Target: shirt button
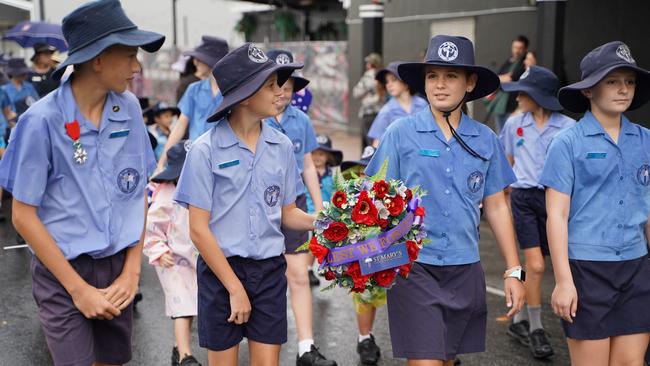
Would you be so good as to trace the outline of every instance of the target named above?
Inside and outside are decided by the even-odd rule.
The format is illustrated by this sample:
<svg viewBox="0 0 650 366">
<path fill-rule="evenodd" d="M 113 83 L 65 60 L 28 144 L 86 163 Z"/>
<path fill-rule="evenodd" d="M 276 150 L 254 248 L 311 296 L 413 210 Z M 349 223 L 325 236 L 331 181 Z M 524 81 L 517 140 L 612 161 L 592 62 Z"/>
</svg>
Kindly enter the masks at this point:
<svg viewBox="0 0 650 366">
<path fill-rule="evenodd" d="M 618 224 L 617 226 L 620 230 L 623 226 L 622 224 Z"/>
<path fill-rule="evenodd" d="M 624 177 L 622 176 L 620 176 L 619 179 L 620 180 L 622 180 L 620 181 L 624 180 Z"/>
<path fill-rule="evenodd" d="M 438 260 L 442 260 L 443 257 L 440 255 L 438 255 L 437 258 Z"/>
<path fill-rule="evenodd" d="M 620 255 L 621 254 L 620 251 L 616 251 L 615 253 L 616 255 Z"/>
<path fill-rule="evenodd" d="M 446 172 L 448 173 L 452 170 L 450 168 L 446 168 Z"/>
<path fill-rule="evenodd" d="M 449 216 L 449 212 L 448 211 L 444 211 L 443 214 L 443 216 L 448 217 Z"/>
<path fill-rule="evenodd" d="M 447 236 L 447 234 L 443 232 L 442 235 L 442 237 L 446 238 Z"/>
<path fill-rule="evenodd" d="M 445 190 L 445 194 L 450 194 L 450 192 L 447 188 L 447 190 Z"/>
<path fill-rule="evenodd" d="M 451 150 L 450 147 L 446 147 L 446 151 L 450 151 Z"/>
<path fill-rule="evenodd" d="M 619 205 L 623 205 L 623 200 L 620 200 L 619 203 Z"/>
</svg>

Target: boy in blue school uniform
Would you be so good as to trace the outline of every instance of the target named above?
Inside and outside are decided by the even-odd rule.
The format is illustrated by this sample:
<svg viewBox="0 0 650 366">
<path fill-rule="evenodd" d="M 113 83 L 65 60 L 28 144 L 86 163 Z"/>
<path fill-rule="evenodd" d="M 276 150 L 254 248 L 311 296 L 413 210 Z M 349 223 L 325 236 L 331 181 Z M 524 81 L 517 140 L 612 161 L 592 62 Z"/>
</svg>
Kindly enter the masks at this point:
<svg viewBox="0 0 650 366">
<path fill-rule="evenodd" d="M 286 135 L 292 142 L 295 159 L 304 184 L 313 200 L 315 213 L 322 210 L 323 202 L 321 195 L 317 171 L 312 158 L 312 151 L 318 148 L 316 137 L 309 117 L 297 108 L 291 105 L 291 99 L 294 94 L 307 86 L 310 81 L 293 73 L 282 86 L 283 95 L 278 102 L 280 113 L 265 120 L 265 123 Z M 314 343 L 312 325 L 312 297 L 310 287 L 308 270 L 314 259 L 308 251 L 296 252 L 296 249 L 309 239 L 308 233 L 303 231 L 296 231 L 283 228 L 282 232 L 285 238 L 287 269 L 287 278 L 290 294 L 292 307 L 296 321 L 298 340 L 298 358 L 297 365 L 306 366 L 314 364 L 321 356 L 319 352 L 311 353 Z M 293 56 L 289 51 L 281 50 L 270 50 L 267 56 L 278 64 L 291 64 L 294 60 Z M 297 207 L 307 213 L 307 203 L 306 192 L 299 192 L 295 202 Z M 323 365 L 336 365 L 334 361 L 329 361 L 322 359 Z"/>
<path fill-rule="evenodd" d="M 499 87 L 499 79 L 491 70 L 474 64 L 473 44 L 465 37 L 439 35 L 430 39 L 425 62 L 401 64 L 398 68 L 399 76 L 415 91 L 427 96 L 430 107 L 393 123 L 388 129 L 365 172 L 371 176 L 378 172 L 384 161 L 388 161 L 387 178 L 403 180 L 407 186 L 419 186 L 428 192 L 422 202 L 426 210 L 427 235 L 433 241 L 423 248 L 407 279 L 398 279 L 394 287 L 387 291 L 389 323 L 394 356 L 422 365 L 452 365 L 457 354 L 485 351 L 487 311 L 485 281 L 478 250 L 479 204 L 483 204 L 484 215 L 494 232 L 505 260 L 504 287 L 509 317 L 519 311 L 524 303 L 523 271 L 519 263 L 509 209 L 502 190 L 516 180 L 496 136 L 490 129 L 461 112 L 461 104 L 490 94 Z"/>
<path fill-rule="evenodd" d="M 32 261 L 33 292 L 44 333 L 55 365 L 87 365 L 124 364 L 131 359 L 132 302 L 138 287 L 146 205 L 145 183 L 155 164 L 137 98 L 126 90 L 130 79 L 141 69 L 136 55 L 139 47 L 149 52 L 157 51 L 164 42 L 164 36 L 139 29 L 128 19 L 117 0 L 104 0 L 84 4 L 63 19 L 63 33 L 70 47 L 68 57 L 52 75 L 58 79 L 67 66 L 74 65 L 75 71 L 58 89 L 34 104 L 20 119 L 7 152 L 0 165 L 0 184 L 13 194 L 13 223 L 17 230 L 27 241 L 34 254 Z"/>
<path fill-rule="evenodd" d="M 201 44 L 191 51 L 185 52 L 184 55 L 191 56 L 197 70 L 195 74 L 200 80 L 189 85 L 178 104 L 180 115 L 169 135 L 157 165 L 157 171 L 162 171 L 165 166 L 167 159 L 166 153 L 168 149 L 175 145 L 186 136 L 190 140 L 195 140 L 212 127 L 207 122 L 207 118 L 219 105 L 223 99 L 222 92 L 211 71 L 216 63 L 228 53 L 228 43 L 222 38 L 203 35 Z"/>
<path fill-rule="evenodd" d="M 637 65 L 628 46 L 618 40 L 598 47 L 587 54 L 580 63 L 583 80 L 560 89 L 559 100 L 563 107 L 572 112 L 584 114 L 575 126 L 555 137 L 549 148 L 548 156 L 540 181 L 545 186 L 548 216 L 548 238 L 556 283 L 551 302 L 554 312 L 562 318 L 573 365 L 641 365 L 650 339 L 650 263 L 648 259 L 648 243 L 650 204 L 650 131 L 628 120 L 623 113 L 643 106 L 650 98 L 650 72 Z"/>
<path fill-rule="evenodd" d="M 399 78 L 397 67 L 403 62 L 392 62 L 384 69 L 378 71 L 375 78 L 386 90 L 391 97 L 387 103 L 383 105 L 373 122 L 368 133 L 368 138 L 372 140 L 372 146 L 376 148 L 389 125 L 398 119 L 416 112 L 428 106 L 427 101 L 418 95 L 414 95 L 405 82 Z"/>
<path fill-rule="evenodd" d="M 518 93 L 516 98 L 522 113 L 509 117 L 501 131 L 499 138 L 501 143 L 517 177 L 517 181 L 511 185 L 511 208 L 519 245 L 524 253 L 527 277 L 525 282 L 527 302 L 526 308 L 514 316 L 507 333 L 523 344 L 528 345 L 534 358 L 548 358 L 554 353 L 541 321 L 541 283 L 544 272 L 545 262 L 544 256 L 549 254 L 546 229 L 546 209 L 544 188 L 539 182 L 548 146 L 556 134 L 574 125 L 574 120 L 560 113 L 562 107 L 556 97 L 559 86 L 559 80 L 553 72 L 543 67 L 531 66 L 516 82 L 502 83 L 501 88 L 505 91 Z"/>
<path fill-rule="evenodd" d="M 25 63 L 25 61 L 21 58 L 13 58 L 8 61 L 7 72 L 10 78 L 10 81 L 2 87 L 10 102 L 12 111 L 19 117 L 23 113 L 35 102 L 39 99 L 39 95 L 33 85 L 27 81 L 27 77 L 32 71 Z"/>
<path fill-rule="evenodd" d="M 292 143 L 288 138 L 261 120 L 281 111 L 278 103 L 282 96 L 281 86 L 301 64 L 278 65 L 252 44 L 247 43 L 233 51 L 216 64 L 213 72 L 222 89 L 224 100 L 207 122 L 216 122 L 213 128 L 194 141 L 187 156 L 174 199 L 189 208 L 191 238 L 200 253 L 197 266 L 198 278 L 198 325 L 200 346 L 208 349 L 208 358 L 211 365 L 237 365 L 239 344 L 245 336 L 248 340 L 251 364 L 279 364 L 280 347 L 287 339 L 286 292 L 286 262 L 283 255 L 285 248 L 281 226 L 295 230 L 313 230 L 314 217 L 295 207 L 296 195 L 302 190 Z"/>
</svg>

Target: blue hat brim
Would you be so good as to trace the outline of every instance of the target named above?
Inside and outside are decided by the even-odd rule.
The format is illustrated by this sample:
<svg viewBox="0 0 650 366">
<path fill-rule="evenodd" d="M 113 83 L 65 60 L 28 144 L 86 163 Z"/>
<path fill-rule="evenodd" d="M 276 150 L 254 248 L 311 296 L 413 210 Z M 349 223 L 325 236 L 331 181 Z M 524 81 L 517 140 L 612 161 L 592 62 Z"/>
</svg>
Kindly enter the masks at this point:
<svg viewBox="0 0 650 366">
<path fill-rule="evenodd" d="M 215 57 L 211 55 L 199 51 L 193 50 L 185 52 L 184 51 L 183 55 L 190 56 L 207 65 L 211 68 L 213 68 L 216 64 L 223 56 L 221 57 Z"/>
<path fill-rule="evenodd" d="M 233 89 L 223 96 L 224 98 L 212 115 L 207 118 L 207 122 L 215 122 L 221 120 L 235 106 L 242 101 L 250 97 L 258 91 L 272 74 L 278 72 L 278 84 L 282 86 L 291 75 L 293 71 L 302 68 L 303 64 L 284 64 L 280 65 L 273 62 L 268 62 L 270 66 L 258 72 L 254 77 Z"/>
<path fill-rule="evenodd" d="M 137 28 L 111 33 L 91 43 L 80 49 L 76 50 L 67 57 L 57 68 L 51 76 L 56 80 L 60 80 L 67 66 L 81 64 L 91 60 L 109 47 L 115 45 L 122 45 L 126 46 L 139 47 L 148 52 L 155 52 L 161 48 L 165 40 L 165 36 L 157 33 L 138 29 Z"/>
<path fill-rule="evenodd" d="M 465 100 L 466 102 L 478 99 L 486 96 L 498 89 L 500 85 L 500 81 L 496 73 L 485 67 L 474 65 L 446 63 L 444 62 L 417 62 L 415 63 L 404 63 L 399 65 L 397 69 L 399 78 L 408 84 L 411 91 L 426 96 L 424 77 L 424 69 L 428 66 L 434 66 L 463 69 L 473 73 L 477 74 L 478 78 L 477 84 L 472 92 L 468 93 Z"/>
<path fill-rule="evenodd" d="M 182 164 L 175 164 L 173 165 L 167 165 L 165 169 L 157 175 L 151 178 L 151 181 L 158 183 L 177 180 L 180 176 L 183 166 Z"/>
<path fill-rule="evenodd" d="M 10 77 L 14 76 L 30 74 L 33 70 L 26 66 L 24 66 L 17 69 L 8 68 L 7 67 L 6 72 Z"/>
<path fill-rule="evenodd" d="M 650 98 L 650 72 L 635 65 L 625 62 L 611 65 L 591 74 L 590 76 L 580 81 L 564 87 L 559 90 L 558 98 L 561 105 L 567 110 L 577 113 L 583 113 L 590 108 L 590 100 L 584 96 L 581 91 L 593 87 L 611 72 L 618 69 L 626 68 L 635 71 L 637 75 L 635 94 L 628 110 L 633 110 L 638 108 L 645 104 Z"/>
<path fill-rule="evenodd" d="M 564 110 L 562 106 L 554 95 L 545 94 L 537 89 L 517 82 L 511 82 L 509 83 L 502 83 L 501 86 L 502 90 L 509 92 L 523 92 L 530 96 L 538 105 L 547 110 L 555 111 L 559 111 Z"/>
</svg>

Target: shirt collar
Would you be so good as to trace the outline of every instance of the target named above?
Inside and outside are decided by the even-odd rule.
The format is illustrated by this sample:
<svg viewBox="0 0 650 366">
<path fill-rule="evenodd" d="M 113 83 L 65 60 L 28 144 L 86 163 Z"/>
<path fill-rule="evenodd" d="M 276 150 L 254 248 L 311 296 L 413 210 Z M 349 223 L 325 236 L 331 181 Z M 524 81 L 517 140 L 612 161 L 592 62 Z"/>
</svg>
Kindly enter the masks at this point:
<svg viewBox="0 0 650 366">
<path fill-rule="evenodd" d="M 232 129 L 226 117 L 216 122 L 215 130 L 213 134 L 216 140 L 217 146 L 221 148 L 227 148 L 240 143 L 240 141 Z M 260 138 L 266 142 L 272 144 L 277 144 L 281 142 L 280 136 L 274 132 L 273 128 L 262 121 L 261 128 Z"/>
<path fill-rule="evenodd" d="M 584 115 L 580 121 L 582 125 L 584 135 L 587 136 L 599 135 L 600 134 L 606 135 L 606 133 L 602 126 L 591 112 L 587 111 Z M 627 135 L 637 135 L 640 133 L 638 131 L 625 115 L 621 115 L 621 132 Z"/>
<path fill-rule="evenodd" d="M 437 124 L 429 108 L 425 108 L 415 114 L 415 127 L 417 132 L 433 132 L 439 129 Z M 478 136 L 479 132 L 475 123 L 465 114 L 461 112 L 461 120 L 458 128 L 456 131 L 460 134 L 466 136 Z"/>
</svg>

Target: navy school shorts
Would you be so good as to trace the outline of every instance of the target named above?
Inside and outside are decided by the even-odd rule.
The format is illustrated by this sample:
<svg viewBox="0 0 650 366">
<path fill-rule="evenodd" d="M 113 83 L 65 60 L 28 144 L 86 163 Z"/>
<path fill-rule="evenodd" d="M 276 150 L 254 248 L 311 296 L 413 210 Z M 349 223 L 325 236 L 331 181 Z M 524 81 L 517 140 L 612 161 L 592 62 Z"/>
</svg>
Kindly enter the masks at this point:
<svg viewBox="0 0 650 366">
<path fill-rule="evenodd" d="M 650 332 L 650 262 L 647 255 L 640 258 L 624 261 L 591 261 L 573 260 L 569 261 L 574 283 L 578 294 L 578 304 L 576 316 L 571 323 L 561 320 L 567 337 L 578 340 L 595 340 L 618 336 Z"/>
<path fill-rule="evenodd" d="M 299 231 L 287 229 L 282 228 L 281 230 L 285 238 L 285 246 L 286 254 L 306 253 L 307 251 L 296 252 L 296 249 L 305 243 L 309 238 L 309 232 L 305 231 Z M 297 197 L 295 202 L 297 207 L 307 213 L 307 205 L 306 194 L 302 194 Z"/>
<path fill-rule="evenodd" d="M 287 287 L 286 272 L 286 262 L 283 255 L 262 260 L 256 260 L 237 256 L 227 258 L 228 262 L 246 290 L 252 309 L 249 322 L 239 325 L 227 321 L 231 314 L 229 293 L 200 256 L 197 263 L 198 295 L 198 323 L 199 343 L 201 347 L 214 351 L 221 351 L 226 350 L 240 343 L 244 337 L 252 341 L 267 344 L 284 344 L 287 340 L 287 300 L 286 293 Z"/>
<path fill-rule="evenodd" d="M 394 358 L 441 360 L 453 360 L 458 354 L 485 352 L 487 315 L 486 290 L 484 273 L 480 262 L 464 265 L 436 266 L 415 262 L 407 279 L 398 276 L 397 282 L 387 293 L 389 324 Z"/>
<path fill-rule="evenodd" d="M 546 226 L 547 217 L 545 201 L 545 191 L 537 188 L 525 189 L 513 188 L 510 195 L 512 212 L 517 239 L 522 250 L 537 247 L 539 247 L 544 255 L 549 255 Z"/>
<path fill-rule="evenodd" d="M 95 362 L 111 364 L 126 364 L 132 357 L 131 345 L 133 316 L 133 307 L 132 303 L 122 311 L 120 316 L 110 320 L 88 320 L 75 306 L 69 294 L 54 276 L 40 261 L 37 257 L 33 256 L 31 264 L 33 283 L 33 295 L 38 308 L 38 314 L 54 364 L 69 366 L 87 366 Z M 106 288 L 121 274 L 125 259 L 126 249 L 109 257 L 94 259 L 87 255 L 82 255 L 68 262 L 87 283 L 97 288 Z"/>
</svg>

